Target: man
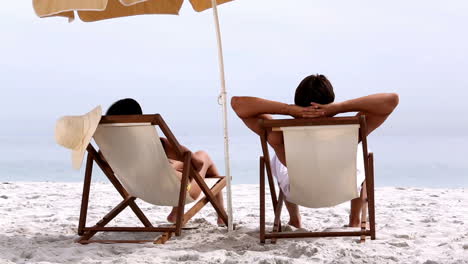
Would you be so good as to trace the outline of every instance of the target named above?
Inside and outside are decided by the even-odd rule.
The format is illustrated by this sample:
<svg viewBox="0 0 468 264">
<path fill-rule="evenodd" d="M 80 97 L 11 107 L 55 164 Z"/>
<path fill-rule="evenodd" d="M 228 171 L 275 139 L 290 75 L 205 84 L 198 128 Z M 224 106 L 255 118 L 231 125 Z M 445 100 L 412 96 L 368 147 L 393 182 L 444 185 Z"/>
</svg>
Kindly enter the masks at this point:
<svg viewBox="0 0 468 264">
<path fill-rule="evenodd" d="M 357 115 L 365 115 L 367 122 L 367 135 L 379 127 L 386 120 L 396 107 L 399 101 L 398 95 L 394 93 L 386 93 L 374 94 L 341 102 L 334 102 L 335 96 L 331 82 L 323 75 L 316 75 L 307 76 L 298 86 L 295 93 L 295 104 L 289 104 L 253 97 L 240 97 L 236 96 L 232 98 L 231 103 L 233 109 L 246 125 L 249 128 L 254 132 L 260 135 L 261 129 L 258 123 L 258 119 L 272 119 L 271 115 L 289 115 L 295 118 L 306 118 L 331 117 L 337 114 L 351 112 L 357 112 Z M 284 166 L 284 170 L 273 169 L 275 176 L 279 180 L 282 190 L 288 183 L 283 136 L 281 131 L 270 131 L 267 136 L 267 140 L 270 146 L 274 149 L 275 155 L 272 160 L 273 165 L 276 158 L 280 162 L 280 166 Z M 358 227 L 360 222 L 360 212 L 362 204 L 359 198 L 351 200 L 351 209 L 349 221 L 349 227 Z M 290 216 L 289 224 L 297 228 L 301 228 L 301 219 L 298 206 L 287 201 L 287 195 L 285 203 Z M 286 176 L 286 185 L 284 179 L 278 171 L 282 171 L 284 176 Z"/>
</svg>

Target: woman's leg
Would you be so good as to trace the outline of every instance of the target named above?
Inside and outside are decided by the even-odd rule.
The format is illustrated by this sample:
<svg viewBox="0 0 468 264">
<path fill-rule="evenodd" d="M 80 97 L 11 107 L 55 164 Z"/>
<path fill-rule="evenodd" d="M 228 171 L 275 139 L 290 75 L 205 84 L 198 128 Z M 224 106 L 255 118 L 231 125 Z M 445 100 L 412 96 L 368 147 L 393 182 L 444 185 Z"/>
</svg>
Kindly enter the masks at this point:
<svg viewBox="0 0 468 264">
<path fill-rule="evenodd" d="M 204 178 L 215 177 L 220 176 L 220 174 L 214 163 L 208 153 L 204 151 L 196 151 L 193 155 L 198 159 L 203 161 L 203 167 L 199 170 L 199 174 Z M 193 199 L 197 199 L 201 193 L 201 189 L 195 181 L 196 180 L 192 180 L 191 190 L 189 192 Z M 224 207 L 224 203 L 223 194 L 221 190 L 215 197 L 218 204 Z M 224 224 L 221 218 L 218 217 L 218 224 Z"/>
<path fill-rule="evenodd" d="M 204 151 L 197 151 L 192 155 L 201 160 L 202 160 L 207 167 L 206 170 L 206 178 L 212 177 L 216 177 L 220 176 L 220 174 L 218 170 L 208 153 Z"/>
<path fill-rule="evenodd" d="M 205 151 L 198 151 L 192 154 L 199 160 L 203 161 L 203 166 L 198 170 L 199 175 L 203 178 L 207 177 L 220 176 L 220 175 L 215 165 L 209 156 Z M 202 191 L 201 189 L 194 179 L 192 179 L 189 194 L 193 199 L 197 199 L 200 195 Z M 174 207 L 167 219 L 170 222 L 175 222 L 177 210 L 177 207 Z M 219 204 L 224 207 L 224 203 L 222 191 L 220 191 L 215 197 L 218 203 Z M 218 224 L 223 224 L 222 219 L 218 217 Z"/>
<path fill-rule="evenodd" d="M 199 175 L 203 178 L 205 178 L 210 167 L 214 166 L 210 158 L 206 152 L 202 151 L 198 151 L 194 153 L 193 152 L 192 156 L 197 159 L 203 162 L 203 163 L 202 167 L 198 170 Z M 190 195 L 193 199 L 197 199 L 201 193 L 201 189 L 194 179 L 192 179 L 190 183 L 191 183 L 191 185 L 189 193 Z"/>
</svg>

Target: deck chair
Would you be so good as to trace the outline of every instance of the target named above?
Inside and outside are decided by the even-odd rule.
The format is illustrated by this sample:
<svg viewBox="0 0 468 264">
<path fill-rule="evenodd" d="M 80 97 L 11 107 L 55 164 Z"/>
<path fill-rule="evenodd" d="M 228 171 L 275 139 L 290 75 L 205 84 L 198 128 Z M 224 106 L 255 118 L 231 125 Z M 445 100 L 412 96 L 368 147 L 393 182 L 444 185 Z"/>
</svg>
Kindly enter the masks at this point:
<svg viewBox="0 0 468 264">
<path fill-rule="evenodd" d="M 362 243 L 368 235 L 375 240 L 375 222 L 373 156 L 367 149 L 366 124 L 365 115 L 353 117 L 343 117 L 308 119 L 261 120 L 259 121 L 263 131 L 260 136 L 263 154 L 260 158 L 260 240 L 263 244 L 268 238 L 273 244 L 280 238 L 326 237 L 345 236 L 359 236 Z M 284 140 L 290 187 L 288 201 L 310 208 L 330 207 L 360 197 L 364 203 L 362 210 L 360 231 L 300 232 L 282 232 L 280 219 L 284 196 L 280 188 L 278 197 L 276 196 L 275 185 L 273 179 L 267 142 L 267 131 L 282 131 Z M 265 169 L 267 174 L 273 208 L 275 215 L 272 232 L 266 232 L 265 221 Z M 357 148 L 359 140 L 361 140 L 365 179 L 360 196 L 357 190 L 356 170 Z M 369 228 L 367 228 L 367 212 L 369 216 Z"/>
<path fill-rule="evenodd" d="M 87 148 L 87 158 L 80 216 L 78 228 L 79 243 L 86 244 L 94 242 L 107 243 L 143 243 L 147 242 L 164 243 L 174 234 L 180 236 L 184 225 L 209 202 L 226 224 L 227 216 L 222 205 L 216 202 L 215 197 L 226 185 L 225 177 L 203 179 L 194 168 L 191 162 L 191 152 L 183 152 L 177 140 L 161 116 L 157 114 L 153 115 L 103 116 L 93 138 L 99 148 L 98 152 L 90 142 Z M 93 166 L 94 162 L 98 165 L 122 197 L 123 201 L 115 207 L 92 227 L 86 227 L 86 221 Z M 178 206 L 177 219 L 175 225 L 154 227 L 134 201 L 138 198 L 154 205 L 171 206 Z M 158 232 L 163 234 L 154 240 L 90 240 L 98 232 Z M 166 156 L 155 126 L 159 127 L 169 141 L 175 148 L 179 159 L 185 161 L 181 180 L 177 177 Z M 144 226 L 140 227 L 107 227 L 106 225 L 128 206 L 133 211 Z M 187 188 L 190 178 L 194 178 L 202 190 L 204 197 L 197 200 L 195 205 L 185 212 L 185 204 L 195 202 L 188 193 Z"/>
</svg>

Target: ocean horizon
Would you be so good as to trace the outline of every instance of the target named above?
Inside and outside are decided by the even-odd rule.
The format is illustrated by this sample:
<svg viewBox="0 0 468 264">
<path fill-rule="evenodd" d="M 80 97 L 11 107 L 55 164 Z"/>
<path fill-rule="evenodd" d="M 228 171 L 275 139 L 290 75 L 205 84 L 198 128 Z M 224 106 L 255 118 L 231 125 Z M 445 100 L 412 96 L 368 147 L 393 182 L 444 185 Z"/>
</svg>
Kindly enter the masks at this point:
<svg viewBox="0 0 468 264">
<path fill-rule="evenodd" d="M 375 183 L 377 187 L 393 186 L 398 187 L 436 187 L 445 188 L 468 187 L 468 165 L 465 161 L 466 157 L 463 153 L 468 149 L 468 137 L 458 136 L 379 136 L 369 136 L 369 147 L 375 156 Z M 56 144 L 51 136 L 46 139 L 38 140 L 39 136 L 0 137 L 2 149 L 0 153 L 0 181 L 5 182 L 23 181 L 32 182 L 79 182 L 83 180 L 85 160 L 80 171 L 71 168 L 70 151 Z M 259 182 L 259 158 L 261 151 L 259 139 L 254 135 L 245 135 L 240 136 L 230 135 L 231 173 L 233 177 L 233 184 L 255 184 Z M 221 136 L 183 134 L 178 136 L 179 141 L 194 151 L 202 149 L 207 151 L 212 157 L 221 173 L 225 172 L 223 142 Z M 93 174 L 93 181 L 108 181 L 96 165 Z"/>
</svg>

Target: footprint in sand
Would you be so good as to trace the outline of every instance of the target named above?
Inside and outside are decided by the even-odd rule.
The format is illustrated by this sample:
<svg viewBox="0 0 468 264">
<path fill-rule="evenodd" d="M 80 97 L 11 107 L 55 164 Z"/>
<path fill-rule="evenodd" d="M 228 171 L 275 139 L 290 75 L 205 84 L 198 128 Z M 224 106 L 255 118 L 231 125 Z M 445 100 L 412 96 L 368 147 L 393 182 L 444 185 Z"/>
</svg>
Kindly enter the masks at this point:
<svg viewBox="0 0 468 264">
<path fill-rule="evenodd" d="M 410 239 L 410 236 L 405 234 L 401 235 L 395 234 L 394 236 L 395 238 L 406 239 Z"/>
<path fill-rule="evenodd" d="M 172 260 L 179 261 L 184 261 L 182 262 L 189 261 L 198 261 L 200 256 L 197 254 L 184 254 L 180 255 L 171 257 Z"/>
<path fill-rule="evenodd" d="M 431 217 L 432 218 L 426 218 L 420 221 L 423 223 L 436 223 L 437 221 L 436 219 Z"/>
<path fill-rule="evenodd" d="M 432 260 L 428 260 L 423 263 L 424 264 L 440 264 L 437 262 Z"/>
<path fill-rule="evenodd" d="M 392 245 L 393 246 L 402 248 L 405 247 L 409 247 L 408 243 L 404 242 L 389 242 L 388 244 Z"/>
<path fill-rule="evenodd" d="M 310 245 L 303 243 L 305 244 L 302 244 L 294 243 L 290 245 L 287 250 L 289 257 L 295 258 L 299 258 L 304 255 L 305 256 L 310 257 L 318 253 L 318 249 L 315 247 L 311 247 Z"/>
</svg>

